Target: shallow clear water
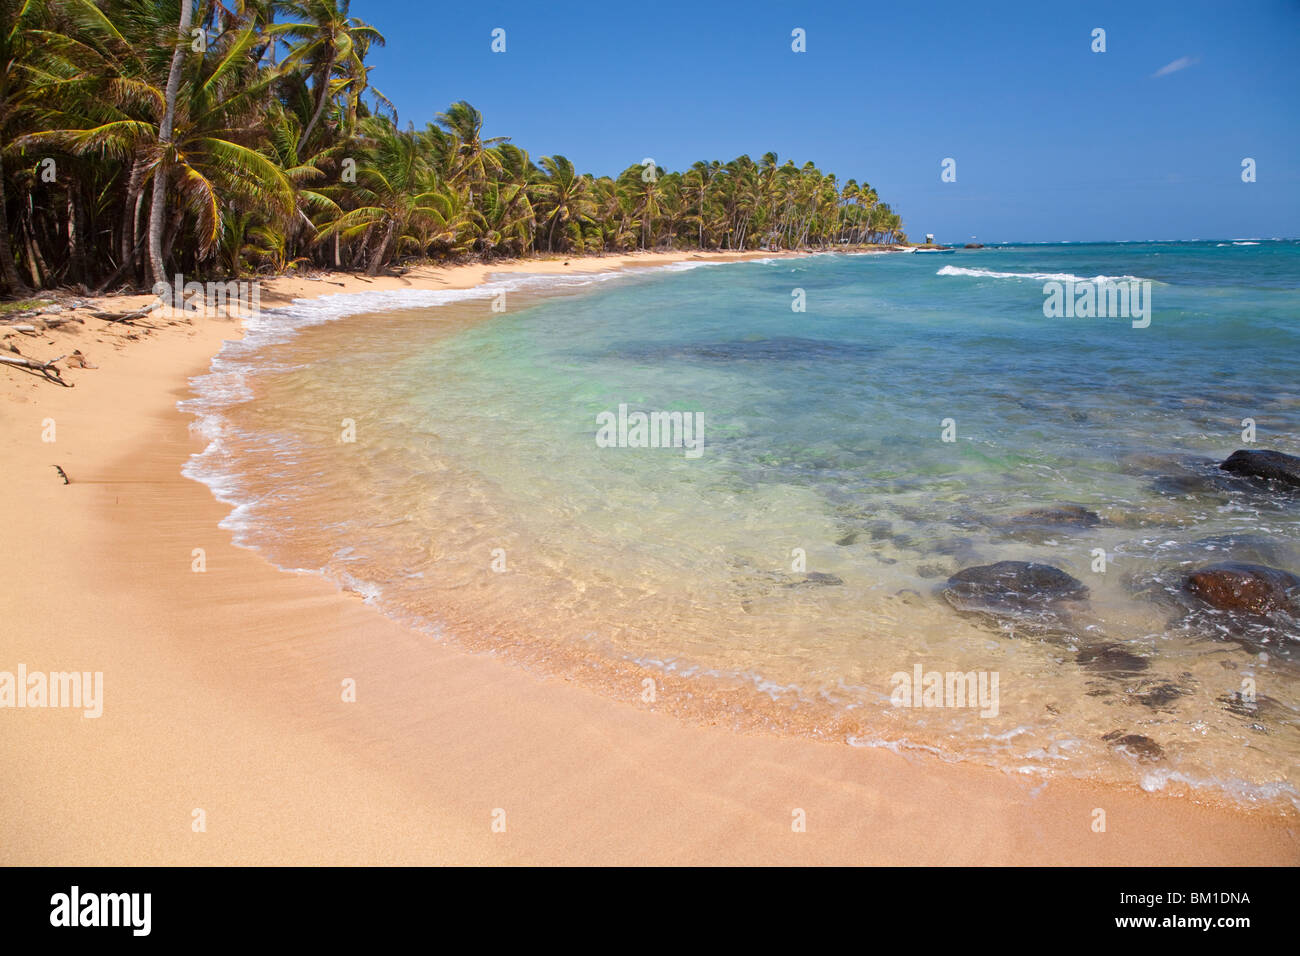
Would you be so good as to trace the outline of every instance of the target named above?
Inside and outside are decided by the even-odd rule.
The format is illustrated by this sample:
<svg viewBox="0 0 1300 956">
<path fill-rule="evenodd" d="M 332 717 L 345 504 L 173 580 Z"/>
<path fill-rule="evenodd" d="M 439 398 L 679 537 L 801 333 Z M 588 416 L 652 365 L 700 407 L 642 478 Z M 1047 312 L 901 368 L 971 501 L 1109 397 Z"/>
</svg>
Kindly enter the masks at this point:
<svg viewBox="0 0 1300 956">
<path fill-rule="evenodd" d="M 563 280 L 510 280 L 473 293 L 410 293 L 328 299 L 266 314 L 245 342 L 226 348 L 192 404 L 213 444 L 189 469 L 237 507 L 229 523 L 282 566 L 323 572 L 412 624 L 549 672 L 579 677 L 629 701 L 712 722 L 840 739 L 855 745 L 921 748 L 1018 772 L 1071 774 L 1256 804 L 1295 805 L 1300 784 L 1300 628 L 1288 617 L 1242 622 L 1199 610 L 1181 591 L 1188 570 L 1222 560 L 1247 560 L 1300 573 L 1300 498 L 1224 478 L 1212 464 L 1242 446 L 1300 454 L 1300 242 L 1023 246 L 939 255 L 816 256 Z M 1003 560 L 1048 562 L 1082 581 L 1088 597 L 1045 615 L 1030 610 L 992 619 L 960 613 L 940 590 L 956 570 Z M 1044 318 L 1044 281 L 1074 276 L 1151 279 L 1149 328 L 1122 318 Z M 702 414 L 703 450 L 597 446 L 598 415 L 620 409 Z M 997 673 L 998 708 L 894 706 L 892 675 L 923 671 Z M 1023 519 L 1023 512 L 1068 504 L 1096 513 L 1081 526 Z M 1114 743 L 1138 734 L 1160 747 L 1152 760 Z M 504 288 L 509 309 L 494 315 L 488 297 Z M 1256 422 L 1256 444 L 1242 443 L 1245 418 Z M 793 290 L 803 289 L 807 311 L 791 311 Z"/>
</svg>

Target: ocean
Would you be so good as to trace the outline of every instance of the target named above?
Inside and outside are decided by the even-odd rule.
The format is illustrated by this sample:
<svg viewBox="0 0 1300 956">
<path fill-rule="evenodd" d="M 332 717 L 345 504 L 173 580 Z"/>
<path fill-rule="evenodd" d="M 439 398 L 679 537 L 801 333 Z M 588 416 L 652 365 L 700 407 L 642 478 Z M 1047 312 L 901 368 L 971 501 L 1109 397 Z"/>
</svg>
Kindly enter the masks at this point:
<svg viewBox="0 0 1300 956">
<path fill-rule="evenodd" d="M 185 469 L 233 507 L 225 526 L 285 570 L 322 574 L 425 634 L 687 720 L 984 764 L 1015 775 L 1068 776 L 1246 806 L 1300 806 L 1300 620 L 1283 610 L 1260 616 L 1212 609 L 1186 590 L 1188 574 L 1221 561 L 1249 562 L 1300 574 L 1300 493 L 1227 475 L 1216 464 L 1238 448 L 1300 454 L 1300 240 L 1012 245 L 940 254 L 830 254 L 553 277 L 508 275 L 475 290 L 330 296 L 264 312 L 220 354 L 184 405 L 209 443 Z M 949 583 L 954 574 L 1010 560 L 1058 568 L 1007 595 Z M 1124 315 L 1044 308 L 1053 296 L 1107 305 L 1106 286 L 1125 291 Z"/>
</svg>

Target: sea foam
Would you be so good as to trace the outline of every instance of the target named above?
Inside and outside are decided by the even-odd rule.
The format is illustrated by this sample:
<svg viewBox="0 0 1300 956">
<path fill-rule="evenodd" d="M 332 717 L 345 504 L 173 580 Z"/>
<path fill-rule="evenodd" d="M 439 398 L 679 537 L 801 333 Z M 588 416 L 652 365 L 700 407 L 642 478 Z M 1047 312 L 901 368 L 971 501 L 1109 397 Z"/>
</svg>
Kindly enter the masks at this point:
<svg viewBox="0 0 1300 956">
<path fill-rule="evenodd" d="M 1128 275 L 1116 277 L 1112 276 L 1100 275 L 1089 278 L 1067 273 L 1028 273 L 1000 272 L 989 270 L 968 268 L 946 265 L 935 274 L 942 276 L 959 276 L 980 278 L 1022 279 L 1042 281 L 1079 282 L 1100 282 L 1145 281 L 1135 276 Z"/>
</svg>

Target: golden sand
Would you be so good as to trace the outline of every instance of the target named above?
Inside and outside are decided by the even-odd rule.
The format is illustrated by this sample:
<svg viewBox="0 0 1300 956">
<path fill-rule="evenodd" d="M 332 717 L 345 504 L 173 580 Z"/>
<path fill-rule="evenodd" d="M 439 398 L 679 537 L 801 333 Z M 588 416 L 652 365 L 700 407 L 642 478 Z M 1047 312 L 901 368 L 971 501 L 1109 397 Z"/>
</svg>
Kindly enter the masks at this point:
<svg viewBox="0 0 1300 956">
<path fill-rule="evenodd" d="M 1045 785 L 978 767 L 791 737 L 745 734 L 689 723 L 557 678 L 539 677 L 493 656 L 435 645 L 317 577 L 282 573 L 217 526 L 228 510 L 180 469 L 202 445 L 176 406 L 238 322 L 157 318 L 154 332 L 108 327 L 100 321 L 18 342 L 25 355 L 47 359 L 79 347 L 98 368 L 66 370 L 69 390 L 16 370 L 0 370 L 0 449 L 5 463 L 0 568 L 0 670 L 103 672 L 103 716 L 94 720 L 73 709 L 0 708 L 0 864 L 882 863 L 903 864 L 1297 864 L 1300 844 L 1293 819 L 1199 805 L 1189 799 L 1055 780 Z M 263 284 L 263 306 L 304 296 L 380 288 L 464 288 L 500 271 L 559 272 L 658 264 L 690 254 L 423 268 L 398 278 L 276 279 Z M 1097 809 L 1105 811 L 1106 832 L 1094 832 Z M 347 680 L 355 681 L 356 702 L 343 700 Z M 196 548 L 203 548 L 204 573 L 193 571 Z M 114 299 L 114 310 L 150 299 Z"/>
</svg>

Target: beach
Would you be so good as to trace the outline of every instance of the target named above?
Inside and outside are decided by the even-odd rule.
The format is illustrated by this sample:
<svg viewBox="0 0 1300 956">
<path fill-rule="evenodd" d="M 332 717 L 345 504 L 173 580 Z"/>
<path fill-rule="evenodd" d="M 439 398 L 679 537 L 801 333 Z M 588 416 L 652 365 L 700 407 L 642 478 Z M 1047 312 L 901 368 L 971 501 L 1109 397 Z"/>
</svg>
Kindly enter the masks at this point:
<svg viewBox="0 0 1300 956">
<path fill-rule="evenodd" d="M 16 371 L 3 378 L 0 435 L 6 464 L 3 669 L 103 672 L 103 714 L 91 719 L 72 709 L 9 709 L 0 741 L 0 862 L 11 865 L 290 864 L 1236 864 L 1295 865 L 1300 853 L 1294 819 L 1269 811 L 1203 805 L 1192 799 L 1070 780 L 1025 778 L 936 757 L 700 725 L 593 692 L 577 682 L 528 672 L 491 653 L 470 653 L 427 639 L 318 577 L 281 571 L 217 526 L 230 510 L 180 470 L 204 445 L 177 406 L 226 340 L 240 336 L 237 320 L 194 319 L 113 345 L 89 318 L 83 328 L 21 343 L 25 354 L 48 357 L 79 347 L 98 368 L 66 371 L 69 390 Z M 263 284 L 262 306 L 319 294 L 389 288 L 464 289 L 505 270 L 532 273 L 666 264 L 672 257 L 629 256 L 421 269 L 390 278 L 276 279 Z"/>
</svg>

